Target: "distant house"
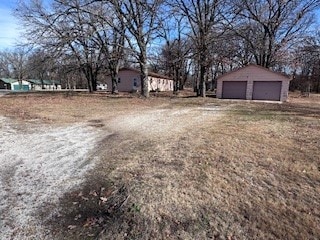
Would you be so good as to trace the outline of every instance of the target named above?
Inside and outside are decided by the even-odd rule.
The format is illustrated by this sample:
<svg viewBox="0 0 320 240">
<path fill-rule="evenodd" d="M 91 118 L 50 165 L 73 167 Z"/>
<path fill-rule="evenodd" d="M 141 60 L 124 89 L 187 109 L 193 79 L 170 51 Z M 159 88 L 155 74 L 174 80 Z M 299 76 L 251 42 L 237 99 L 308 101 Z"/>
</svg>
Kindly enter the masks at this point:
<svg viewBox="0 0 320 240">
<path fill-rule="evenodd" d="M 279 101 L 286 101 L 288 96 L 289 87 L 290 79 L 286 76 L 282 74 L 274 72 L 266 68 L 260 66 L 254 65 L 250 65 L 239 69 L 225 74 L 221 76 L 217 79 L 217 98 L 230 99 L 264 100 Z"/>
<path fill-rule="evenodd" d="M 12 85 L 11 84 L 17 80 L 14 79 L 4 78 L 0 78 L 0 89 L 10 90 L 12 89 Z"/>
<path fill-rule="evenodd" d="M 31 79 L 26 80 L 31 83 L 31 89 L 34 90 L 61 90 L 61 85 L 59 81 L 55 80 L 47 80 Z"/>
<path fill-rule="evenodd" d="M 16 79 L 6 78 L 0 78 L 0 89 L 3 89 L 17 91 L 41 90 L 61 90 L 61 84 L 56 81 L 52 80 L 43 80 L 43 85 L 41 80 L 30 79 L 26 80 L 22 80 L 21 83 Z"/>
<path fill-rule="evenodd" d="M 31 90 L 31 83 L 27 81 L 23 80 L 20 83 L 17 79 L 5 78 L 1 78 L 0 81 L 0 89 L 12 90 L 17 91 L 27 91 Z"/>
<path fill-rule="evenodd" d="M 107 90 L 107 86 L 108 88 L 107 84 L 99 82 L 98 82 L 96 86 L 97 86 L 97 90 Z"/>
<path fill-rule="evenodd" d="M 139 70 L 132 68 L 123 68 L 119 70 L 117 82 L 118 91 L 130 92 L 133 91 L 139 91 L 141 88 L 141 73 Z M 173 91 L 173 87 L 174 83 L 172 79 L 166 76 L 159 74 L 151 72 L 149 72 L 148 75 L 148 87 L 149 91 Z M 106 80 L 108 88 L 109 91 L 112 85 L 112 83 L 111 76 L 109 75 Z"/>
</svg>

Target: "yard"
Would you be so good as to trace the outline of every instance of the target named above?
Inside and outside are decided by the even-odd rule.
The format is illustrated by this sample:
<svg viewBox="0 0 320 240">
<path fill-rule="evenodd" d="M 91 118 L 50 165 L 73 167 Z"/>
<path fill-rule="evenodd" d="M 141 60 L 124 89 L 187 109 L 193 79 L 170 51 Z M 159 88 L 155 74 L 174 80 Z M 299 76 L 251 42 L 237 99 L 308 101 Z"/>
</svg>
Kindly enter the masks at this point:
<svg viewBox="0 0 320 240">
<path fill-rule="evenodd" d="M 224 101 L 211 98 L 204 99 L 182 96 L 152 96 L 149 100 L 130 95 L 111 96 L 102 94 L 68 93 L 43 94 L 30 94 L 7 95 L 0 98 L 0 129 L 1 133 L 0 180 L 0 234 L 7 239 L 208 239 L 320 239 L 320 96 L 313 95 L 309 98 L 302 98 L 295 94 L 290 97 L 288 103 L 281 104 L 238 101 Z"/>
</svg>

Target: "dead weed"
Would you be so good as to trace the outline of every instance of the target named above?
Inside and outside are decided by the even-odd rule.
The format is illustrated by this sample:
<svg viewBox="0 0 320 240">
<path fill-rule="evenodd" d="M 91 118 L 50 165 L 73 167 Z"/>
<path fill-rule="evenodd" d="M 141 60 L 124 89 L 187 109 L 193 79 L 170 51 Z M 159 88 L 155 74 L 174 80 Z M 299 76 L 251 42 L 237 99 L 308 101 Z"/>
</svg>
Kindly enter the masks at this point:
<svg viewBox="0 0 320 240">
<path fill-rule="evenodd" d="M 67 239 L 91 238 L 106 239 L 320 239 L 320 161 L 319 157 L 320 141 L 320 108 L 318 104 L 312 105 L 297 100 L 283 104 L 273 104 L 218 101 L 214 99 L 201 100 L 190 98 L 173 98 L 157 97 L 149 100 L 121 98 L 113 99 L 72 96 L 72 100 L 63 98 L 42 99 L 50 110 L 63 113 L 65 122 L 76 121 L 75 115 L 83 114 L 83 118 L 93 124 L 104 124 L 116 133 L 100 143 L 99 150 L 100 162 L 93 171 L 88 174 L 87 183 L 77 190 L 67 194 L 61 201 L 61 215 L 52 220 L 53 232 L 56 238 Z M 208 104 L 215 107 L 221 118 L 216 118 L 213 110 L 210 115 L 206 110 L 189 111 L 183 115 L 172 114 L 159 116 L 166 129 L 174 134 L 156 131 L 152 134 L 146 134 L 142 131 L 119 131 L 110 124 L 115 118 L 132 114 L 144 114 L 146 111 L 164 109 L 168 111 L 194 108 L 200 106 L 208 108 Z M 41 116 L 57 119 L 42 107 L 40 111 L 30 108 Z M 154 117 L 149 127 L 157 127 Z M 229 106 L 222 110 L 218 105 Z M 179 131 L 173 131 L 179 123 Z"/>
</svg>

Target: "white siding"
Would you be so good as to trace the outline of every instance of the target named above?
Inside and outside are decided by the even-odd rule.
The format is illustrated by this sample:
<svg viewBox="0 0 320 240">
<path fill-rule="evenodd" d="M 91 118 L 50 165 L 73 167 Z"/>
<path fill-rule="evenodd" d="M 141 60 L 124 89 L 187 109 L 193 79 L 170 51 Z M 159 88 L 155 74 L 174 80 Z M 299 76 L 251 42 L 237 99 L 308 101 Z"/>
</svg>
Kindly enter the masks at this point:
<svg viewBox="0 0 320 240">
<path fill-rule="evenodd" d="M 120 70 L 118 76 L 119 79 L 120 77 L 120 83 L 118 83 L 118 91 L 130 92 L 133 91 L 140 91 L 141 87 L 141 77 L 139 72 L 132 70 L 124 69 L 126 70 Z M 148 76 L 148 87 L 149 91 L 157 91 L 155 90 L 164 91 L 173 91 L 173 80 L 169 80 L 167 79 L 150 76 Z M 112 82 L 110 74 L 106 79 L 106 80 L 109 92 L 112 88 Z M 136 79 L 136 86 L 134 86 L 134 82 Z"/>
<path fill-rule="evenodd" d="M 134 79 L 138 80 L 137 81 L 137 86 L 136 88 L 139 89 L 141 88 L 140 74 L 137 72 L 129 70 L 121 70 L 123 71 L 119 71 L 118 78 L 120 78 L 120 82 L 118 82 L 118 89 L 121 93 L 121 91 L 128 92 L 135 90 L 134 83 Z M 108 87 L 108 91 L 112 89 L 112 80 L 110 75 L 108 76 L 107 77 L 106 82 Z"/>
<path fill-rule="evenodd" d="M 27 81 L 23 80 L 22 81 L 22 85 L 28 85 L 29 86 L 29 90 L 31 90 L 31 83 Z M 11 89 L 14 90 L 14 86 L 20 85 L 19 81 L 17 81 L 12 83 L 11 84 Z"/>
<path fill-rule="evenodd" d="M 173 91 L 173 80 L 166 79 L 162 78 L 159 78 L 150 76 L 148 77 L 149 81 L 149 90 L 152 91 Z"/>
<path fill-rule="evenodd" d="M 42 85 L 34 84 L 32 84 L 32 90 L 40 91 L 41 90 L 61 90 L 62 88 L 60 84 L 56 85 L 58 86 L 54 85 L 48 85 L 44 84 L 44 89 L 42 89 Z"/>
</svg>

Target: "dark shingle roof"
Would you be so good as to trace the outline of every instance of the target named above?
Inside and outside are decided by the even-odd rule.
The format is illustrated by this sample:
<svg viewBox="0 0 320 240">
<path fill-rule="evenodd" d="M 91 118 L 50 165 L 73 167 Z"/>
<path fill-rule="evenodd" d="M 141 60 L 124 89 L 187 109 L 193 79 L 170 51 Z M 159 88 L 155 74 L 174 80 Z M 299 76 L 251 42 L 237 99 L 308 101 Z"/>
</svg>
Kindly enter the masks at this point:
<svg viewBox="0 0 320 240">
<path fill-rule="evenodd" d="M 1 80 L 6 83 L 9 84 L 19 81 L 17 79 L 7 78 L 0 78 L 0 80 Z"/>
<path fill-rule="evenodd" d="M 30 79 L 26 80 L 33 84 L 42 85 L 42 81 L 38 79 Z M 50 80 L 43 80 L 43 84 L 46 85 L 52 85 L 56 83 L 58 83 L 58 81 Z"/>
<path fill-rule="evenodd" d="M 43 85 L 42 84 L 41 80 L 37 79 L 24 79 L 24 80 L 29 82 L 33 84 L 39 85 Z M 59 81 L 55 80 L 43 80 L 43 84 L 46 85 L 60 84 Z M 7 78 L 0 78 L 0 80 L 1 80 L 6 83 L 11 84 L 18 81 L 17 79 Z"/>
</svg>

